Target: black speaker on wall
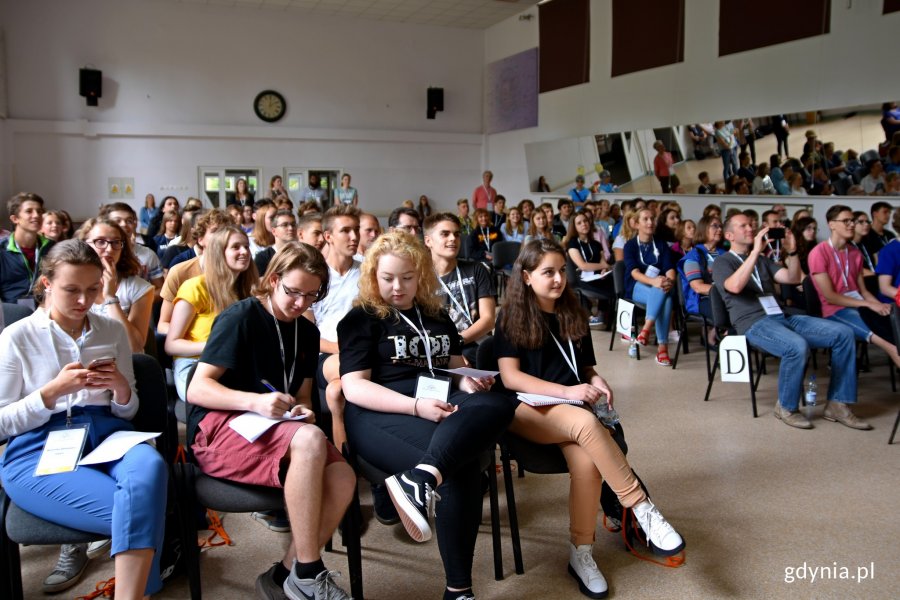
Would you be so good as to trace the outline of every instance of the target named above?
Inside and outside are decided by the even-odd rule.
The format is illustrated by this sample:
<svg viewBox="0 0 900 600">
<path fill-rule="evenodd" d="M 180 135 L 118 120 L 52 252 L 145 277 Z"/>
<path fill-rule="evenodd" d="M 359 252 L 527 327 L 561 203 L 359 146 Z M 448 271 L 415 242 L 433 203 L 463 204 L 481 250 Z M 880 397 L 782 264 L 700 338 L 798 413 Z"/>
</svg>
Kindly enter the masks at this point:
<svg viewBox="0 0 900 600">
<path fill-rule="evenodd" d="M 444 92 L 443 88 L 428 87 L 427 92 L 427 119 L 434 119 L 437 112 L 442 112 L 444 109 Z"/>
<path fill-rule="evenodd" d="M 81 68 L 79 74 L 79 94 L 86 99 L 87 106 L 98 106 L 98 98 L 102 97 L 102 71 L 89 68 Z"/>
</svg>

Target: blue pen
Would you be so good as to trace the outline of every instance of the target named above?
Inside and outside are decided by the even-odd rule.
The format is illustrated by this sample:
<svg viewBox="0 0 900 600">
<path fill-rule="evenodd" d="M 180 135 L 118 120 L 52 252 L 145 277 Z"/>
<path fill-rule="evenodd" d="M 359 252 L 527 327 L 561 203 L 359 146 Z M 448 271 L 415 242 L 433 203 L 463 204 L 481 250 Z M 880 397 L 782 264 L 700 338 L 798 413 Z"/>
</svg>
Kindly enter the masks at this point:
<svg viewBox="0 0 900 600">
<path fill-rule="evenodd" d="M 265 379 L 261 379 L 261 381 L 262 385 L 266 387 L 269 390 L 273 392 L 278 392 L 278 391 L 270 382 Z"/>
</svg>

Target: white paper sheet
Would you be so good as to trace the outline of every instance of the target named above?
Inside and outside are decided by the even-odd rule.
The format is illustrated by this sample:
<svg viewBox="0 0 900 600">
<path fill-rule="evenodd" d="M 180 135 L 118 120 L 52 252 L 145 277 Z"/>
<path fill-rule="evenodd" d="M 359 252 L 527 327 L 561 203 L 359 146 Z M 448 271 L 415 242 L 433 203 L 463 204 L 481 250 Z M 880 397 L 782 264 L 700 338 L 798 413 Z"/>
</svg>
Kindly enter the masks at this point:
<svg viewBox="0 0 900 600">
<path fill-rule="evenodd" d="M 526 393 L 518 393 L 517 398 L 523 402 L 532 406 L 547 406 L 561 404 L 583 405 L 585 402 L 578 400 L 570 400 L 562 398 L 538 394 Z"/>
<path fill-rule="evenodd" d="M 466 367 L 462 367 L 454 369 L 435 369 L 465 377 L 477 378 L 486 377 L 494 377 L 498 375 L 499 371 L 480 370 Z"/>
<path fill-rule="evenodd" d="M 157 437 L 161 435 L 161 433 L 127 431 L 118 431 L 109 436 L 90 453 L 79 461 L 79 465 L 85 465 L 98 464 L 115 461 L 123 457 L 126 452 L 138 444 Z"/>
<path fill-rule="evenodd" d="M 289 412 L 286 412 L 284 417 L 278 419 L 266 417 L 253 412 L 245 412 L 245 413 L 233 419 L 229 422 L 229 426 L 235 431 L 251 443 L 254 442 L 270 428 L 274 425 L 282 421 L 289 420 L 304 420 L 307 415 L 300 415 L 295 417 L 291 417 Z"/>
</svg>

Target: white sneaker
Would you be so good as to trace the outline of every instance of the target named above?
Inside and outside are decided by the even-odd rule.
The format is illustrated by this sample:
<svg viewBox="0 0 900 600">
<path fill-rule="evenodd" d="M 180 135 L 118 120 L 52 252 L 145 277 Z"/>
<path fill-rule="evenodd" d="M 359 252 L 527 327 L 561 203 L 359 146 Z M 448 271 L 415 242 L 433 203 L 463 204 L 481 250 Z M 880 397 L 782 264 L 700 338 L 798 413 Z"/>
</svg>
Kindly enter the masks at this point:
<svg viewBox="0 0 900 600">
<path fill-rule="evenodd" d="M 650 548 L 654 553 L 665 556 L 670 556 L 678 553 L 684 548 L 685 544 L 682 538 L 666 520 L 661 514 L 656 506 L 651 501 L 647 500 L 631 508 L 645 535 Z"/>
<path fill-rule="evenodd" d="M 598 599 L 606 598 L 608 594 L 608 585 L 592 556 L 592 545 L 585 545 L 575 546 L 570 543 L 570 558 L 568 568 L 568 572 L 578 583 L 580 591 L 588 597 Z"/>
<path fill-rule="evenodd" d="M 671 344 L 677 344 L 680 340 L 680 332 L 676 330 L 674 330 L 669 332 L 668 338 L 668 342 Z"/>
<path fill-rule="evenodd" d="M 88 558 L 92 559 L 109 554 L 111 543 L 111 539 L 106 539 L 89 543 L 86 552 Z"/>
</svg>

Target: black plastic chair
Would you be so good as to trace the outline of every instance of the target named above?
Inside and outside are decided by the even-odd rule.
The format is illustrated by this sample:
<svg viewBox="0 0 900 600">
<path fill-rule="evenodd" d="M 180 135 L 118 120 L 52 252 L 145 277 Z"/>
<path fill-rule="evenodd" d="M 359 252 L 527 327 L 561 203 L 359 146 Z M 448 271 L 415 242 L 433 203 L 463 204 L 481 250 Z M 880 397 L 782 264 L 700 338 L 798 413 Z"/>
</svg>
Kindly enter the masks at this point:
<svg viewBox="0 0 900 600">
<path fill-rule="evenodd" d="M 5 327 L 32 314 L 32 310 L 22 305 L 3 302 L 2 306 L 3 326 L 0 326 L 0 332 Z"/>
<path fill-rule="evenodd" d="M 765 353 L 755 348 L 748 341 L 747 346 L 748 365 L 750 377 L 750 390 L 753 418 L 758 417 L 756 394 L 760 379 L 765 370 Z M 713 326 L 720 332 L 733 332 L 733 328 L 723 299 L 716 286 L 712 287 L 709 294 L 713 319 Z M 704 401 L 708 401 L 719 365 L 719 351 L 723 337 L 719 337 L 720 343 L 716 351 L 708 383 Z M 756 372 L 754 378 L 754 369 Z"/>
<path fill-rule="evenodd" d="M 701 342 L 705 349 L 707 379 L 711 377 L 712 366 L 711 365 L 710 350 L 708 342 L 708 332 L 712 325 L 706 317 L 700 313 L 693 313 L 687 311 L 683 287 L 682 286 L 684 278 L 680 269 L 677 269 L 677 275 L 675 285 L 677 292 L 677 309 L 680 313 L 679 326 L 679 340 L 677 344 L 674 358 L 672 362 L 673 371 L 676 368 L 682 348 L 683 347 L 685 355 L 689 353 L 689 344 L 688 327 L 689 323 L 699 323 L 702 327 L 702 338 Z"/>
<path fill-rule="evenodd" d="M 515 261 L 519 254 L 521 247 L 521 243 L 513 241 L 503 241 L 494 243 L 491 249 L 492 255 L 492 265 L 496 280 L 498 297 L 502 297 L 505 290 L 506 281 L 509 277 L 511 272 L 511 266 Z"/>
<path fill-rule="evenodd" d="M 231 513 L 240 513 L 270 511 L 284 508 L 284 493 L 282 489 L 263 486 L 248 485 L 206 475 L 196 464 L 191 449 L 192 440 L 188 440 L 185 446 L 187 462 L 175 464 L 177 492 L 181 508 L 180 521 L 183 540 L 196 540 L 198 531 L 196 515 L 200 513 L 201 507 L 217 511 Z M 202 596 L 201 575 L 199 560 L 201 547 L 194 543 L 186 543 L 185 548 L 185 562 L 189 583 L 191 600 L 200 600 Z M 186 416 L 189 421 L 196 407 L 188 403 L 177 402 L 185 405 Z M 196 370 L 196 364 L 188 374 L 186 389 L 188 388 Z"/>
<path fill-rule="evenodd" d="M 894 339 L 899 351 L 900 349 L 900 307 L 893 303 L 891 314 L 891 322 Z M 889 439 L 889 445 L 893 444 L 895 436 L 900 425 L 900 409 L 898 409 L 898 413 Z"/>
<path fill-rule="evenodd" d="M 647 309 L 645 305 L 634 300 L 626 300 L 625 295 L 625 265 L 624 261 L 617 261 L 613 266 L 614 287 L 616 300 L 613 309 L 613 319 L 617 318 L 619 300 L 625 300 L 634 304 L 636 314 L 639 310 L 645 313 Z M 612 352 L 617 333 L 616 328 L 614 325 L 611 329 L 609 349 Z M 634 314 L 632 322 L 634 324 L 638 315 Z M 640 349 L 638 346 L 638 360 L 640 356 Z M 636 324 L 632 326 L 636 329 Z"/>
<path fill-rule="evenodd" d="M 19 507 L 0 490 L 0 500 L 2 504 L 2 522 L 4 526 L 0 528 L 0 560 L 6 571 L 0 571 L 0 595 L 11 600 L 23 599 L 19 545 L 53 545 L 85 543 L 107 539 L 105 535 L 77 530 L 46 521 L 27 512 Z M 133 354 L 132 359 L 137 390 L 140 401 L 138 412 L 132 422 L 137 431 L 159 431 L 163 434 L 155 440 L 157 449 L 170 465 L 177 447 L 177 438 L 171 435 L 172 429 L 169 425 L 166 398 L 165 378 L 161 368 L 155 359 L 143 354 Z"/>
</svg>

